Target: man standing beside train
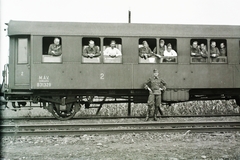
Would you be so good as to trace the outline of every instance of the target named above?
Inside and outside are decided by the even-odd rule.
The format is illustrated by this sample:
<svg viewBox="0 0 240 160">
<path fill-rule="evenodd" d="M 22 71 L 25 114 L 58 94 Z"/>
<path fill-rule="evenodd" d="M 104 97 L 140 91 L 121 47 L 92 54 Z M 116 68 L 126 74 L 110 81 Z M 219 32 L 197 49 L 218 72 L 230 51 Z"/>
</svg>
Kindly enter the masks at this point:
<svg viewBox="0 0 240 160">
<path fill-rule="evenodd" d="M 147 122 L 149 119 L 150 113 L 154 105 L 154 113 L 153 118 L 154 116 L 154 121 L 157 121 L 157 113 L 158 109 L 161 105 L 161 92 L 165 90 L 166 90 L 166 84 L 159 76 L 158 70 L 156 69 L 154 69 L 153 72 L 153 77 L 152 75 L 144 85 L 144 88 L 149 90 L 148 105 L 146 119 Z"/>
</svg>

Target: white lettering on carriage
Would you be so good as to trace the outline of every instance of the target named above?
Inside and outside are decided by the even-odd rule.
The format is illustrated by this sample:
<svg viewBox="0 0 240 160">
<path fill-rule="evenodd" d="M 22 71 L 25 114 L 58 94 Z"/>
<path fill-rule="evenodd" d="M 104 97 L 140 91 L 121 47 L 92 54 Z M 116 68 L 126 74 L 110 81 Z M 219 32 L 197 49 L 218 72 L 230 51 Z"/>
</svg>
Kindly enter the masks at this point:
<svg viewBox="0 0 240 160">
<path fill-rule="evenodd" d="M 37 86 L 39 88 L 46 88 L 51 87 L 51 83 L 49 77 L 50 76 L 45 75 L 41 76 L 43 75 L 39 75 Z"/>
</svg>

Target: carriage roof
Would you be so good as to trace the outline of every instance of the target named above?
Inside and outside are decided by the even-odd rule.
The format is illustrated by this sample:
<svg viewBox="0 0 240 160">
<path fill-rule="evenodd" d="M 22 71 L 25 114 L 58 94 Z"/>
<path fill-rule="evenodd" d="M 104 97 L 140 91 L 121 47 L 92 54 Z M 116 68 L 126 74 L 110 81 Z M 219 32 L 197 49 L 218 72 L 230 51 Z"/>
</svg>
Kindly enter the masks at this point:
<svg viewBox="0 0 240 160">
<path fill-rule="evenodd" d="M 240 26 L 220 25 L 194 25 L 172 24 L 148 24 L 126 23 L 94 23 L 72 22 L 52 22 L 30 21 L 13 21 L 11 20 L 8 25 L 8 36 L 19 35 L 70 35 L 93 36 L 125 36 L 152 37 L 215 37 L 223 37 L 240 38 Z"/>
</svg>

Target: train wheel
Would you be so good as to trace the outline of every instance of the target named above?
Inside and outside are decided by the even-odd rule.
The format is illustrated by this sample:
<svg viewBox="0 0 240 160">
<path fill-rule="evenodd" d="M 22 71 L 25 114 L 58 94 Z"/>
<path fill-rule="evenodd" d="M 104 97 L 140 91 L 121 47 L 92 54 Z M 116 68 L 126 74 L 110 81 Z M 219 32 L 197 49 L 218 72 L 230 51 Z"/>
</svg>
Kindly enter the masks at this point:
<svg viewBox="0 0 240 160">
<path fill-rule="evenodd" d="M 64 105 L 66 106 L 61 106 L 63 105 L 53 103 L 52 105 L 53 105 L 52 115 L 59 120 L 68 120 L 74 117 L 76 113 L 78 110 L 78 109 L 75 105 L 74 103 L 68 104 Z"/>
</svg>

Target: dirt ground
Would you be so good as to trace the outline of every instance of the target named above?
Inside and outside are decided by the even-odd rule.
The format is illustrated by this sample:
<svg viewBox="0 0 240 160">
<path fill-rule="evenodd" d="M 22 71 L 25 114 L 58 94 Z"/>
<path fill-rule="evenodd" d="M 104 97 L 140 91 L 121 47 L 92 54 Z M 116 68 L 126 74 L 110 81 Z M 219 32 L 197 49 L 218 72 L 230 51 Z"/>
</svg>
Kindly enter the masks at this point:
<svg viewBox="0 0 240 160">
<path fill-rule="evenodd" d="M 83 160 L 120 160 L 124 159 L 131 160 L 162 160 L 200 159 L 216 159 L 220 160 L 235 159 L 240 160 L 240 132 L 226 133 L 173 133 L 169 134 L 157 133 L 133 133 L 109 135 L 96 135 L 67 136 L 39 137 L 34 136 L 28 137 L 2 137 L 1 158 L 5 160 L 45 159 L 47 160 L 55 159 L 66 160 L 64 159 Z"/>
<path fill-rule="evenodd" d="M 8 160 L 56 160 L 54 159 L 63 160 L 120 160 L 124 159 L 129 160 L 180 160 L 199 159 L 236 160 L 240 160 L 240 132 L 224 133 L 190 133 L 173 133 L 169 134 L 157 133 L 132 133 L 109 135 L 100 135 L 96 134 L 92 135 L 87 134 L 79 136 L 47 136 L 41 137 L 37 136 L 23 137 L 1 137 L 1 159 Z M 46 111 L 41 109 L 32 111 L 24 110 L 15 112 L 6 110 L 1 113 L 4 118 L 13 117 L 37 117 L 52 116 Z M 221 117 L 217 118 L 166 118 L 159 120 L 162 122 L 195 121 L 228 121 L 238 121 L 239 117 Z M 93 120 L 81 120 L 81 123 L 115 123 L 138 122 L 145 121 L 142 119 L 131 119 L 103 120 L 95 119 Z M 42 123 L 44 122 L 32 121 L 22 122 L 14 121 L 2 121 L 2 124 L 35 123 Z M 52 120 L 48 123 L 79 123 L 79 120 L 72 120 L 63 122 L 56 120 Z"/>
</svg>

